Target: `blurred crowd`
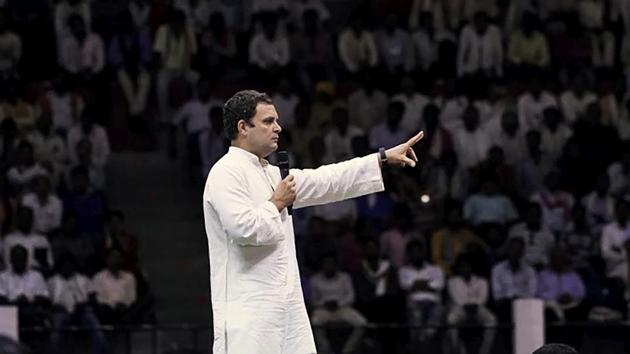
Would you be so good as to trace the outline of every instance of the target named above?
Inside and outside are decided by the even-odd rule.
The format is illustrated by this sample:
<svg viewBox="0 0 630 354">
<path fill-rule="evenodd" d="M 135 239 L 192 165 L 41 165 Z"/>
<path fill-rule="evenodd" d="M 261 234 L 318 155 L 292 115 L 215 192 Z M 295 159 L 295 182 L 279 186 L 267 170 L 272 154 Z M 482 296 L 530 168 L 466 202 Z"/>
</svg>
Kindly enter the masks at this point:
<svg viewBox="0 0 630 354">
<path fill-rule="evenodd" d="M 422 342 L 436 336 L 434 327 L 448 324 L 448 343 L 455 351 L 462 345 L 456 326 L 474 323 L 486 326 L 479 349 L 489 354 L 495 337 L 494 325 L 511 321 L 510 303 L 517 298 L 543 298 L 548 322 L 628 320 L 630 228 L 630 110 L 627 80 L 630 75 L 630 0 L 238 0 L 63 0 L 5 0 L 0 2 L 0 248 L 5 270 L 0 276 L 0 301 L 19 304 L 25 322 L 61 327 L 73 322 L 96 328 L 95 323 L 134 323 L 151 320 L 151 295 L 137 259 L 137 239 L 124 228 L 124 215 L 110 209 L 105 197 L 109 151 L 163 149 L 173 158 L 184 148 L 190 180 L 197 186 L 229 146 L 222 133 L 222 103 L 239 88 L 254 88 L 271 93 L 282 127 L 281 148 L 289 151 L 293 167 L 310 168 L 366 154 L 399 143 L 421 129 L 426 135 L 416 149 L 422 163 L 415 169 L 386 166 L 383 172 L 387 191 L 349 201 L 296 211 L 294 219 L 304 290 L 320 347 L 327 348 L 326 324 L 344 322 L 356 327 L 343 346 L 348 353 L 361 344 L 364 323 L 406 323 L 417 326 L 408 338 Z M 105 349 L 102 333 L 94 329 L 94 344 Z"/>
</svg>

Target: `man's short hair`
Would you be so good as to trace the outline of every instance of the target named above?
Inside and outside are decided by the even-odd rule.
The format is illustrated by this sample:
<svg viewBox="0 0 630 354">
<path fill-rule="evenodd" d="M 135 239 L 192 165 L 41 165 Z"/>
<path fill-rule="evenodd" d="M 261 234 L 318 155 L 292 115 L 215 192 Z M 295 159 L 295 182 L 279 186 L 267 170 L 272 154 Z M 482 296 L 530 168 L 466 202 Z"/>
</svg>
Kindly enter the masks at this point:
<svg viewBox="0 0 630 354">
<path fill-rule="evenodd" d="M 555 343 L 547 344 L 536 350 L 531 354 L 578 354 L 578 352 L 573 348 L 567 345 L 563 344 Z"/>
<path fill-rule="evenodd" d="M 256 108 L 259 103 L 272 104 L 272 100 L 266 93 L 262 93 L 254 90 L 244 90 L 236 93 L 223 105 L 223 116 L 224 130 L 227 138 L 233 140 L 237 138 L 238 134 L 238 129 L 237 125 L 240 120 L 244 120 L 250 124 L 252 124 L 252 120 L 256 113 Z"/>
</svg>

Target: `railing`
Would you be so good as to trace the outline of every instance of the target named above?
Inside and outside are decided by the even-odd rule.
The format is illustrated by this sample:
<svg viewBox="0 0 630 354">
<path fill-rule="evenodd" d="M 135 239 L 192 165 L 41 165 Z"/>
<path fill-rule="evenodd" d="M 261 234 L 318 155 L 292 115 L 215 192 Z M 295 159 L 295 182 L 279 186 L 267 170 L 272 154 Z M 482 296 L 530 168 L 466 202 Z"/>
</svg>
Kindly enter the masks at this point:
<svg viewBox="0 0 630 354">
<path fill-rule="evenodd" d="M 211 352 L 211 327 L 201 325 L 177 324 L 173 325 L 104 326 L 99 329 L 106 334 L 112 354 L 207 354 Z M 476 325 L 448 326 L 412 326 L 405 324 L 393 323 L 389 324 L 369 324 L 364 327 L 365 335 L 358 352 L 368 354 L 449 353 L 449 329 L 457 329 L 463 343 L 467 343 L 473 348 L 467 352 L 473 354 L 481 339 L 484 327 Z M 550 324 L 546 325 L 547 341 L 564 342 L 580 348 L 580 354 L 615 354 L 630 353 L 630 322 L 605 323 L 591 322 L 572 322 L 559 324 Z M 47 327 L 32 327 L 19 330 L 24 343 L 32 348 L 35 354 L 47 352 L 52 329 Z M 60 331 L 66 334 L 66 348 L 70 348 L 67 354 L 89 353 L 90 344 L 89 329 L 76 327 L 68 327 Z M 512 354 L 512 324 L 500 324 L 492 327 L 496 332 L 493 354 Z M 352 328 L 346 325 L 336 324 L 325 327 L 333 346 L 341 346 Z M 436 332 L 430 339 L 423 341 L 413 340 L 411 332 L 432 329 Z"/>
</svg>

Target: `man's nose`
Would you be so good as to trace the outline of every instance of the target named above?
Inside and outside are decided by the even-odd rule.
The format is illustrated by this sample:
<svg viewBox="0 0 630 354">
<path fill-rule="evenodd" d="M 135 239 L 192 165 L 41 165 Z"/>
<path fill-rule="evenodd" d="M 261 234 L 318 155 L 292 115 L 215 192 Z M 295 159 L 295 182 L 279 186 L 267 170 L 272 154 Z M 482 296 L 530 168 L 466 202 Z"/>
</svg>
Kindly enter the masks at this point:
<svg viewBox="0 0 630 354">
<path fill-rule="evenodd" d="M 274 131 L 278 133 L 282 131 L 282 128 L 280 124 L 279 123 L 275 123 L 275 126 Z"/>
</svg>

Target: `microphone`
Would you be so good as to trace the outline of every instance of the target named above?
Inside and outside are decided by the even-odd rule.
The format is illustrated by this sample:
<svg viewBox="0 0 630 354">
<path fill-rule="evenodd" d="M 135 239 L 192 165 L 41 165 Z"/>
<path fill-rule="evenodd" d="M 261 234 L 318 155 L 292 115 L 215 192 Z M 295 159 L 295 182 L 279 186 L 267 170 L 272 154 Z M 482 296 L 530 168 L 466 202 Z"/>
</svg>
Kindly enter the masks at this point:
<svg viewBox="0 0 630 354">
<path fill-rule="evenodd" d="M 284 151 L 278 151 L 277 154 L 278 166 L 280 170 L 281 178 L 284 179 L 289 175 L 289 159 L 288 152 L 283 150 Z M 288 205 L 287 210 L 289 215 L 292 215 L 292 205 Z"/>
</svg>

